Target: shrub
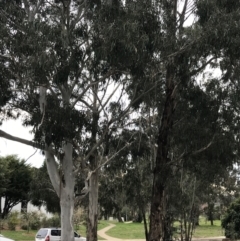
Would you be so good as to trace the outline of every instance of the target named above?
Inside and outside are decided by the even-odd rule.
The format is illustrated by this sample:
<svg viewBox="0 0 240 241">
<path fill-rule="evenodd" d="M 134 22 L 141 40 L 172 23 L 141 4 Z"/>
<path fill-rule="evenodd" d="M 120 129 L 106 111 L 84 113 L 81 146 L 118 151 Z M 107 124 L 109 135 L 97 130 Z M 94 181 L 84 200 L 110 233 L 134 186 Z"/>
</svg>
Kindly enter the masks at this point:
<svg viewBox="0 0 240 241">
<path fill-rule="evenodd" d="M 18 225 L 19 221 L 19 217 L 18 219 L 19 214 L 16 210 L 15 212 L 13 212 L 9 214 L 7 219 L 8 227 L 10 230 L 15 230 L 17 225 Z"/>
<path fill-rule="evenodd" d="M 235 202 L 231 203 L 228 209 L 227 210 L 225 215 L 222 220 L 222 226 L 225 230 L 225 236 L 233 240 L 238 239 L 240 238 L 240 199 L 237 199 Z"/>
<path fill-rule="evenodd" d="M 59 215 L 54 215 L 54 216 L 48 219 L 44 218 L 42 219 L 41 226 L 44 227 L 59 227 L 61 226 L 60 219 Z"/>
<path fill-rule="evenodd" d="M 21 224 L 21 229 L 24 230 L 28 230 L 28 225 L 24 224 L 22 226 Z"/>
<path fill-rule="evenodd" d="M 28 230 L 32 229 L 30 230 L 36 230 L 41 226 L 40 223 L 40 219 L 41 215 L 37 214 L 39 213 L 35 211 L 31 212 L 28 212 L 27 211 L 23 212 L 21 216 L 22 220 L 22 227 L 24 227 L 24 228 L 21 229 L 25 229 L 25 227 L 26 225 L 26 230 L 30 231 Z"/>
<path fill-rule="evenodd" d="M 30 228 L 31 230 L 35 230 L 39 229 L 41 225 L 40 224 L 40 219 L 34 219 L 30 224 Z"/>
</svg>

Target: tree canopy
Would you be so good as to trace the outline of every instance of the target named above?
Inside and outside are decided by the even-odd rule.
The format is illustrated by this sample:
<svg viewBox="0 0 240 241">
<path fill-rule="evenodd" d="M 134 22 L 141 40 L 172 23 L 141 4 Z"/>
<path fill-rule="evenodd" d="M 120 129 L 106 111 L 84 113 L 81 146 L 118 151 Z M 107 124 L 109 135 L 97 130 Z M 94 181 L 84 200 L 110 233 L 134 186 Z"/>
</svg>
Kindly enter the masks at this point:
<svg viewBox="0 0 240 241">
<path fill-rule="evenodd" d="M 216 0 L 173 1 L 165 0 L 157 1 L 141 0 L 83 1 L 69 0 L 63 1 L 23 0 L 21 1 L 1 1 L 0 6 L 0 68 L 2 72 L 0 87 L 4 90 L 0 95 L 1 120 L 22 116 L 23 126 L 31 126 L 34 137 L 31 141 L 9 135 L 4 130 L 0 130 L 0 137 L 30 145 L 42 150 L 46 157 L 46 165 L 52 185 L 60 200 L 62 233 L 62 240 L 73 240 L 71 220 L 75 198 L 76 180 L 84 180 L 84 186 L 78 197 L 88 197 L 87 237 L 89 241 L 97 241 L 98 197 L 98 185 L 99 179 L 107 191 L 114 193 L 114 189 L 125 192 L 124 201 L 135 202 L 141 190 L 142 207 L 150 201 L 149 230 L 145 226 L 146 240 L 151 241 L 170 239 L 171 213 L 177 206 L 171 193 L 172 187 L 185 200 L 186 208 L 180 212 L 183 218 L 185 210 L 189 215 L 189 222 L 193 223 L 192 213 L 197 204 L 196 192 L 202 183 L 210 186 L 224 183 L 221 179 L 226 170 L 232 171 L 233 163 L 238 162 L 239 144 L 239 93 L 238 84 L 239 62 L 239 5 L 238 1 Z M 120 212 L 121 204 L 113 198 L 110 203 Z M 186 187 L 193 189 L 193 196 L 185 194 Z M 207 75 L 217 70 L 221 72 L 219 76 Z M 111 183 L 103 176 L 106 175 L 117 182 Z M 151 197 L 147 194 L 151 178 Z M 135 198 L 129 198 L 128 192 L 134 192 Z M 190 239 L 190 231 L 184 235 L 186 240 Z M 194 18 L 191 23 L 187 24 L 188 17 Z M 134 182 L 131 188 L 124 182 Z M 121 172 L 127 173 L 119 179 Z"/>
</svg>

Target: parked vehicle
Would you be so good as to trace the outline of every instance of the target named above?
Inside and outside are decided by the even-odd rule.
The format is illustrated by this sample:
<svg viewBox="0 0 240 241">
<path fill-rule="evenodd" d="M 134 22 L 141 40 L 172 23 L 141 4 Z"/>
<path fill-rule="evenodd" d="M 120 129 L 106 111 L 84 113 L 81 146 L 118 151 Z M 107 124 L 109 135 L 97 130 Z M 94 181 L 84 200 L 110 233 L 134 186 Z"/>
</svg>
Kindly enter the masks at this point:
<svg viewBox="0 0 240 241">
<path fill-rule="evenodd" d="M 7 238 L 0 234 L 0 241 L 14 241 L 14 240 Z"/>
<path fill-rule="evenodd" d="M 35 239 L 35 241 L 61 241 L 61 229 L 59 228 L 41 228 L 37 233 Z M 81 237 L 77 232 L 74 232 L 74 237 L 75 241 L 86 241 L 86 239 L 85 237 Z M 4 239 L 3 241 L 5 241 Z M 8 241 L 7 239 L 6 241 Z"/>
</svg>

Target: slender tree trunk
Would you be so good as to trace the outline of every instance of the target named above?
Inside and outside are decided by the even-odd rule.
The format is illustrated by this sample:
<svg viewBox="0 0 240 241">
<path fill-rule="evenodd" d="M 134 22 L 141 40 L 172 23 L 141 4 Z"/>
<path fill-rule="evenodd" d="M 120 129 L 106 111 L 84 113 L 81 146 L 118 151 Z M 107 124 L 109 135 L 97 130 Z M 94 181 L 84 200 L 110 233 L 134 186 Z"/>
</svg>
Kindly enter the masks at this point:
<svg viewBox="0 0 240 241">
<path fill-rule="evenodd" d="M 95 149 L 89 159 L 90 163 L 91 175 L 89 181 L 89 202 L 88 209 L 87 230 L 87 240 L 90 241 L 97 241 L 97 234 L 98 212 L 98 169 L 97 171 L 99 157 L 98 156 L 98 151 L 96 150 Z M 97 86 L 93 86 L 93 94 L 94 98 L 93 103 L 93 110 L 92 117 L 93 115 L 92 126 L 91 147 L 93 148 L 96 144 L 97 143 L 98 123 L 99 119 L 99 115 L 97 107 L 97 100 L 98 86 L 96 85 Z"/>
<path fill-rule="evenodd" d="M 141 208 L 144 223 L 145 237 L 147 241 L 148 241 L 148 229 L 146 217 L 145 210 L 142 206 L 142 210 Z"/>
<path fill-rule="evenodd" d="M 98 213 L 98 173 L 97 171 L 93 173 L 92 174 L 89 180 L 89 200 L 88 211 L 87 230 L 87 240 L 90 241 L 97 241 L 97 231 Z"/>
</svg>

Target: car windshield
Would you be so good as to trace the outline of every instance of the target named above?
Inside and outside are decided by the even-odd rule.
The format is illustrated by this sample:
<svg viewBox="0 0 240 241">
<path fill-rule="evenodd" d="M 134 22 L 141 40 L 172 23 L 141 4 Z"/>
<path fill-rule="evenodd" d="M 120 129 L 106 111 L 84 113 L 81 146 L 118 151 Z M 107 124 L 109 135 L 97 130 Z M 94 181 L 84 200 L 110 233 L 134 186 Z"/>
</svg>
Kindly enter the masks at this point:
<svg viewBox="0 0 240 241">
<path fill-rule="evenodd" d="M 36 237 L 41 238 L 45 238 L 47 234 L 47 229 L 40 229 L 37 234 Z"/>
</svg>

